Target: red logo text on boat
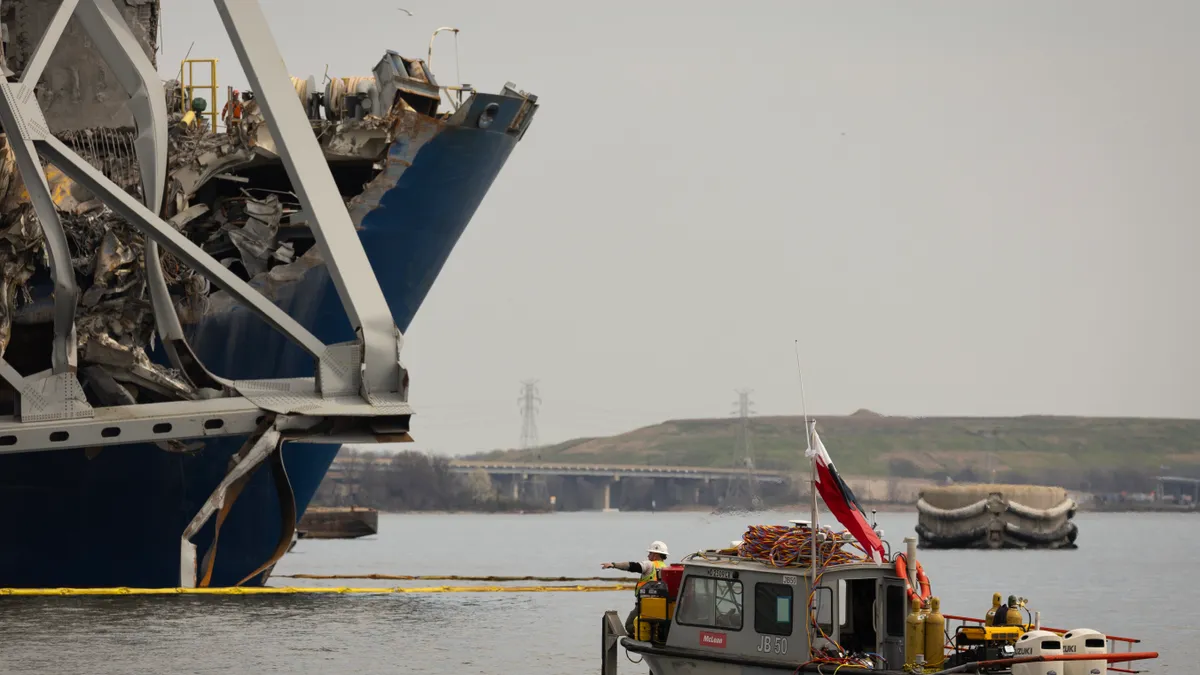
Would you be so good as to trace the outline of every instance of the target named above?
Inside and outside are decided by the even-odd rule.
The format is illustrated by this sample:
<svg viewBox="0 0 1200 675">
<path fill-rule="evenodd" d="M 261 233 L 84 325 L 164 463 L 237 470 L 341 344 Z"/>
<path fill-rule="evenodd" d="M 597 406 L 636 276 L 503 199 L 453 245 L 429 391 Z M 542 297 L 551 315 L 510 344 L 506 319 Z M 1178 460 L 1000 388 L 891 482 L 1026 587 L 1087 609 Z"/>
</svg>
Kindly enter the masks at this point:
<svg viewBox="0 0 1200 675">
<path fill-rule="evenodd" d="M 725 648 L 726 644 L 726 634 L 706 631 L 701 631 L 700 633 L 699 640 L 701 645 L 710 647 Z"/>
</svg>

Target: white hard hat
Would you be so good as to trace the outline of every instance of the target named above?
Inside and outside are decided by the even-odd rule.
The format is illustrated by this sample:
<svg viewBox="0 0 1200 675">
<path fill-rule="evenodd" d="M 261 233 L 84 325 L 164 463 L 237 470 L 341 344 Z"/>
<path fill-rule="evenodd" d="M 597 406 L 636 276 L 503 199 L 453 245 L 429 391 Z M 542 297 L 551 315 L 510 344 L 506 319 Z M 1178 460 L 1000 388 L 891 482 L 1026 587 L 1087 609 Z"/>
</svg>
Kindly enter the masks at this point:
<svg viewBox="0 0 1200 675">
<path fill-rule="evenodd" d="M 657 553 L 665 556 L 669 556 L 666 544 L 661 541 L 656 541 L 651 544 L 647 550 L 648 553 Z"/>
</svg>

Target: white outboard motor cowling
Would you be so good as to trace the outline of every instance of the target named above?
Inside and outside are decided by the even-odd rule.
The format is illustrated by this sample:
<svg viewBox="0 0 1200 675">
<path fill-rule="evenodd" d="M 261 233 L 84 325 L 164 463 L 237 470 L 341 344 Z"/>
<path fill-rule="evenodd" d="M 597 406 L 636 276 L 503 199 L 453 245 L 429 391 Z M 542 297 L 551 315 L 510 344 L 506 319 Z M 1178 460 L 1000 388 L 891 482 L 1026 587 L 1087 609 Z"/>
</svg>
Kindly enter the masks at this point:
<svg viewBox="0 0 1200 675">
<path fill-rule="evenodd" d="M 1053 632 L 1041 630 L 1033 630 L 1022 635 L 1015 644 L 1014 655 L 1017 658 L 1033 656 L 1058 656 L 1063 654 L 1063 647 L 1062 638 Z M 1064 675 L 1063 662 L 1038 662 L 1014 664 L 1012 668 L 1012 675 Z"/>
<path fill-rule="evenodd" d="M 1063 653 L 1067 655 L 1076 654 L 1108 654 L 1107 636 L 1091 629 L 1081 628 L 1067 632 L 1063 637 Z M 1096 660 L 1084 660 L 1064 662 L 1063 675 L 1106 675 L 1108 666 L 1106 660 L 1098 659 Z"/>
</svg>

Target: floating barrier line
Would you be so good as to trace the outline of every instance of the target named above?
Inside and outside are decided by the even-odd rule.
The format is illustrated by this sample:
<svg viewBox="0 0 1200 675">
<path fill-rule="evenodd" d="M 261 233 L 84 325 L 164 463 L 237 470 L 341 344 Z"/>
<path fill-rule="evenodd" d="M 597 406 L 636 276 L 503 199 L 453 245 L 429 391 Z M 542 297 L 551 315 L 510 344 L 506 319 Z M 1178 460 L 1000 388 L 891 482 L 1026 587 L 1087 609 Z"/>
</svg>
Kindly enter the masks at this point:
<svg viewBox="0 0 1200 675">
<path fill-rule="evenodd" d="M 445 576 L 429 575 L 400 575 L 371 573 L 373 574 L 351 575 L 299 574 L 283 575 L 272 575 L 272 578 L 287 578 L 317 580 L 357 579 L 382 580 L 426 580 L 484 581 L 501 582 L 530 581 L 559 582 L 598 581 L 624 583 L 629 583 L 629 577 L 551 577 L 529 576 L 471 576 L 449 575 Z"/>
<path fill-rule="evenodd" d="M 567 586 L 455 586 L 421 587 L 233 587 L 207 588 L 130 588 L 126 587 L 106 588 L 0 588 L 0 596 L 121 596 L 144 595 L 290 595 L 313 594 L 422 594 L 445 593 L 525 593 L 548 592 L 594 592 L 625 591 L 635 588 L 634 584 L 617 585 Z"/>
</svg>

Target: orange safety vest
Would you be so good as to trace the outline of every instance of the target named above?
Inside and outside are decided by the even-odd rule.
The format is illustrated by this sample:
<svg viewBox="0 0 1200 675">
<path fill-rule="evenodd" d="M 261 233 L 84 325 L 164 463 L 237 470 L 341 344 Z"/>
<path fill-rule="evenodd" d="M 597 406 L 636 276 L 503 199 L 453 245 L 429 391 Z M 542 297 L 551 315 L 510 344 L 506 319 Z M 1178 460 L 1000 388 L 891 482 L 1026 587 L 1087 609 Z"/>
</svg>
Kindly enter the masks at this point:
<svg viewBox="0 0 1200 675">
<path fill-rule="evenodd" d="M 660 570 L 666 566 L 665 560 L 656 560 L 652 562 L 652 568 L 648 570 L 643 570 L 642 575 L 636 585 L 635 590 L 635 594 L 647 583 L 660 580 Z"/>
<path fill-rule="evenodd" d="M 223 114 L 223 118 L 233 121 L 241 120 L 243 107 L 241 102 L 236 100 L 227 101 Z"/>
</svg>

